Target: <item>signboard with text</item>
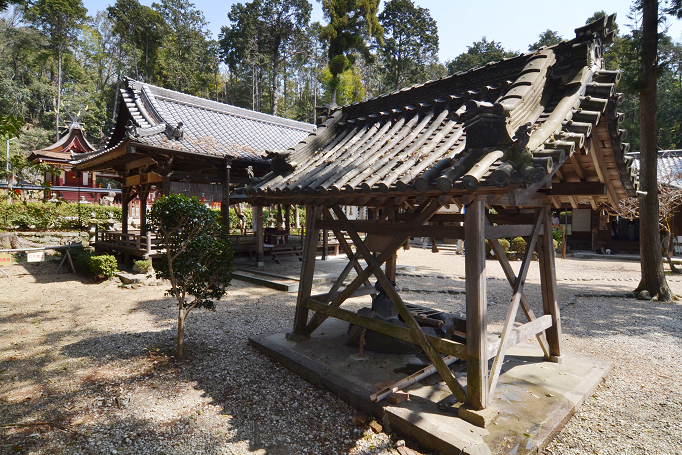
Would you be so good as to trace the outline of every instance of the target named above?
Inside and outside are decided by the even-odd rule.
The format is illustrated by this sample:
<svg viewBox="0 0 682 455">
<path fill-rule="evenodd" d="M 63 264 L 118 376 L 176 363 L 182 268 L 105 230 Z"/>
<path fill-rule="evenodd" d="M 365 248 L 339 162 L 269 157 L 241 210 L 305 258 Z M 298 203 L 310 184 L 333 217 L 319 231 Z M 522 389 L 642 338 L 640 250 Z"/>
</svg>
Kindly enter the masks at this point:
<svg viewBox="0 0 682 455">
<path fill-rule="evenodd" d="M 45 260 L 45 254 L 44 250 L 39 252 L 28 252 L 27 255 L 27 262 L 44 262 Z"/>
</svg>

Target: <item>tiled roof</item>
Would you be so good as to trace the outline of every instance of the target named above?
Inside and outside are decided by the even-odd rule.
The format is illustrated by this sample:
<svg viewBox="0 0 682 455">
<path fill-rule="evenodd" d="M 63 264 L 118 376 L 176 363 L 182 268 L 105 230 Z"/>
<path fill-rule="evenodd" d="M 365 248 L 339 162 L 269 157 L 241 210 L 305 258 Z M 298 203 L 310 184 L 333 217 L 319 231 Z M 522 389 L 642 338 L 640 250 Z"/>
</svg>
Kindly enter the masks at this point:
<svg viewBox="0 0 682 455">
<path fill-rule="evenodd" d="M 286 152 L 273 155 L 273 171 L 259 184 L 247 190 L 252 197 L 283 197 L 297 194 L 340 195 L 354 193 L 463 193 L 513 184 L 530 185 L 547 181 L 569 156 L 587 147 L 586 140 L 600 120 L 607 122 L 613 150 L 627 192 L 634 190 L 628 165 L 622 156 L 628 145 L 620 143 L 623 133 L 618 127 L 616 84 L 621 73 L 602 70 L 601 45 L 613 38 L 614 15 L 577 29 L 575 39 L 554 46 L 376 98 L 332 110 L 323 125 L 302 142 Z"/>
<path fill-rule="evenodd" d="M 117 147 L 127 138 L 135 144 L 171 149 L 201 155 L 226 156 L 247 161 L 261 162 L 266 160 L 266 151 L 286 149 L 304 138 L 315 129 L 314 125 L 265 114 L 177 92 L 134 80 L 128 79 L 119 94 L 126 112 L 119 111 L 117 122 L 106 149 L 86 157 L 93 158 Z"/>
<path fill-rule="evenodd" d="M 73 122 L 61 135 L 59 139 L 54 143 L 41 149 L 31 152 L 28 158 L 30 160 L 40 159 L 48 161 L 53 160 L 63 162 L 71 159 L 72 156 L 84 156 L 96 149 L 88 142 L 83 133 L 81 126 L 78 122 Z"/>
<path fill-rule="evenodd" d="M 664 150 L 658 152 L 657 169 L 657 174 L 658 182 L 674 187 L 682 189 L 682 150 Z M 635 159 L 633 165 L 638 173 L 640 169 L 640 152 L 635 152 L 627 154 Z"/>
</svg>

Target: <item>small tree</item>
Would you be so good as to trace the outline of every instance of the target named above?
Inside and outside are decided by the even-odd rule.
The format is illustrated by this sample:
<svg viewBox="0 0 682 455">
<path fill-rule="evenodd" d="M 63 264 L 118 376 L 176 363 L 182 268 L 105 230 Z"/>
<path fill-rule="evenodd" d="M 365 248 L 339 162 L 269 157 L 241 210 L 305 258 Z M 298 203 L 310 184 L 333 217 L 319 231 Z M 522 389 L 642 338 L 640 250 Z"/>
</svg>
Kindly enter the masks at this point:
<svg viewBox="0 0 682 455">
<path fill-rule="evenodd" d="M 156 201 L 151 209 L 149 219 L 149 229 L 157 234 L 164 257 L 155 263 L 156 276 L 170 281 L 171 287 L 166 294 L 176 297 L 178 304 L 178 316 L 177 357 L 182 357 L 185 318 L 196 306 L 215 310 L 215 301 L 224 295 L 232 277 L 232 263 L 233 255 L 228 234 L 219 220 L 217 214 L 202 204 L 195 198 L 188 198 L 182 195 L 169 195 Z M 192 301 L 187 300 L 189 296 L 193 297 Z"/>
</svg>

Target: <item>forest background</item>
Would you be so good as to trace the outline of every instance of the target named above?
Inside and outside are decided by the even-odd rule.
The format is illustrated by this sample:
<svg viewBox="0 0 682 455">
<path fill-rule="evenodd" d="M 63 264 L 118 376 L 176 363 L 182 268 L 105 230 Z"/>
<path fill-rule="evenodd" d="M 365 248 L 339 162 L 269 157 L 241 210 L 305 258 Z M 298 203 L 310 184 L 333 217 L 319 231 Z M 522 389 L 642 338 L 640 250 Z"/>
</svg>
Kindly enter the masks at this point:
<svg viewBox="0 0 682 455">
<path fill-rule="evenodd" d="M 0 116 L 15 116 L 27 123 L 18 139 L 10 143 L 12 154 L 20 154 L 46 146 L 55 140 L 56 129 L 79 117 L 89 139 L 97 147 L 104 146 L 117 109 L 117 92 L 126 77 L 229 104 L 307 122 L 314 122 L 316 108 L 334 99 L 340 106 L 470 69 L 572 38 L 548 29 L 524 50 L 507 49 L 503 43 L 482 37 L 453 59 L 439 62 L 438 26 L 429 11 L 411 0 L 388 0 L 379 12 L 379 0 L 321 0 L 325 22 L 311 22 L 312 4 L 307 0 L 257 0 L 234 4 L 217 39 L 213 39 L 203 13 L 190 3 L 180 0 L 162 0 L 147 7 L 136 0 L 118 0 L 105 10 L 90 13 L 80 0 L 0 0 Z M 618 88 L 625 96 L 618 110 L 625 114 L 622 127 L 627 129 L 631 150 L 639 150 L 638 86 L 641 42 L 641 14 L 634 6 L 627 18 L 619 18 L 618 38 L 605 51 L 607 69 L 621 69 L 624 76 Z M 658 96 L 658 145 L 660 149 L 682 149 L 682 46 L 667 35 L 666 20 L 662 15 L 660 25 Z M 586 23 L 606 14 L 597 11 Z"/>
</svg>

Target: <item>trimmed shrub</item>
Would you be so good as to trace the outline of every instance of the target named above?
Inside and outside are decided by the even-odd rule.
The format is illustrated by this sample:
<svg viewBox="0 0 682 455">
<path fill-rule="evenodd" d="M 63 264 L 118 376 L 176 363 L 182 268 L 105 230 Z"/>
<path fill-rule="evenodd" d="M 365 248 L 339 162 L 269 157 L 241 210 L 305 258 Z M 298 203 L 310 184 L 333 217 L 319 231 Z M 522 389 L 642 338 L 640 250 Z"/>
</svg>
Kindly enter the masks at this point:
<svg viewBox="0 0 682 455">
<path fill-rule="evenodd" d="M 152 264 L 152 260 L 150 259 L 146 259 L 148 260 L 139 260 L 134 262 L 135 267 L 141 271 L 143 273 L 148 273 L 153 269 Z"/>
<path fill-rule="evenodd" d="M 118 271 L 118 264 L 115 256 L 106 254 L 102 255 L 94 255 L 92 248 L 72 247 L 70 253 L 76 271 L 84 275 L 93 277 L 101 280 L 113 277 Z M 65 255 L 65 250 L 61 250 L 60 254 Z"/>
<path fill-rule="evenodd" d="M 519 254 L 525 254 L 527 245 L 525 239 L 522 237 L 516 237 L 514 238 L 513 238 L 511 243 L 512 251 L 514 251 L 518 253 Z"/>
<path fill-rule="evenodd" d="M 508 254 L 510 250 L 510 242 L 506 239 L 499 239 L 500 246 L 501 246 L 505 254 Z M 488 258 L 492 258 L 494 257 L 492 253 L 492 244 L 488 241 L 490 240 L 485 240 L 485 244 L 486 256 Z"/>
<path fill-rule="evenodd" d="M 506 239 L 499 239 L 499 242 L 502 247 L 505 254 L 508 254 L 510 251 L 510 242 Z"/>
<path fill-rule="evenodd" d="M 106 254 L 103 255 L 91 256 L 89 263 L 90 272 L 98 279 L 107 279 L 113 277 L 118 271 L 118 264 L 115 256 Z"/>
</svg>

